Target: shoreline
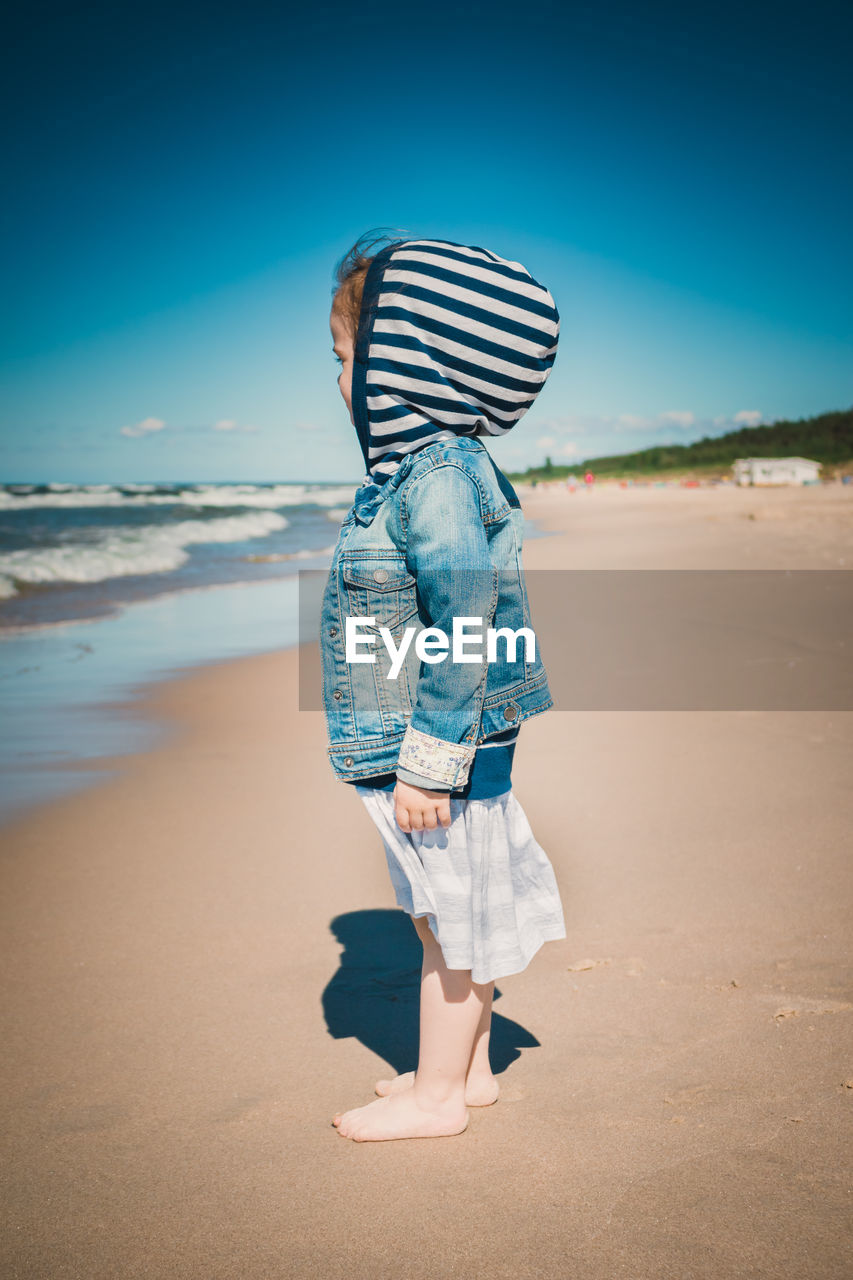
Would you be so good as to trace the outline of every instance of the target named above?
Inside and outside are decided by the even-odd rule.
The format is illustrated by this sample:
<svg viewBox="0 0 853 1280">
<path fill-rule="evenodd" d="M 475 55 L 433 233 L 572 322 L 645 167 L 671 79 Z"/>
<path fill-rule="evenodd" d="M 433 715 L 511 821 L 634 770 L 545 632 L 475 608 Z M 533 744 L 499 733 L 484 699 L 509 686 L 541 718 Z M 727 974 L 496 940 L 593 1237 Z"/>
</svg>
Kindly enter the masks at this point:
<svg viewBox="0 0 853 1280">
<path fill-rule="evenodd" d="M 853 567 L 853 494 L 844 487 L 690 489 L 639 487 L 627 491 L 612 483 L 598 490 L 569 492 L 561 486 L 519 486 L 518 490 L 529 529 L 524 548 L 525 569 L 588 567 L 588 547 L 582 543 L 573 546 L 565 527 L 608 525 L 608 534 L 618 533 L 612 548 L 599 538 L 595 562 L 596 568 L 792 568 L 840 568 Z M 88 628 L 104 639 L 103 629 L 165 606 L 190 609 L 194 600 L 208 596 L 223 606 L 219 613 L 228 617 L 226 592 L 257 592 L 257 598 L 281 594 L 280 617 L 266 610 L 266 623 L 292 627 L 291 641 L 230 653 L 174 657 L 124 682 L 123 691 L 91 698 L 91 722 L 80 727 L 94 745 L 61 763 L 42 763 L 27 781 L 33 798 L 0 803 L 0 832 L 9 822 L 37 813 L 39 806 L 98 785 L 97 773 L 107 781 L 122 761 L 142 750 L 156 750 L 167 731 L 145 707 L 161 683 L 182 679 L 197 670 L 296 648 L 299 644 L 296 600 L 284 605 L 284 594 L 298 595 L 298 573 L 267 580 L 193 586 L 163 592 L 143 600 L 118 602 L 112 614 L 23 628 L 23 638 L 38 640 L 52 632 L 60 642 L 66 628 L 73 627 L 85 643 Z M 627 527 L 633 519 L 646 519 L 649 510 L 660 526 L 657 539 L 634 544 Z M 98 750 L 98 736 L 105 747 L 121 733 L 140 744 L 137 750 Z M 839 542 L 815 537 L 815 527 L 836 521 Z M 674 549 L 665 536 L 671 523 L 680 528 L 682 544 Z M 785 518 L 797 513 L 802 527 L 786 532 Z M 743 521 L 751 517 L 749 531 L 755 550 L 744 544 Z M 694 539 L 684 538 L 684 522 L 692 516 Z M 706 522 L 721 524 L 708 544 Z M 3 629 L 0 644 L 15 642 L 11 629 Z M 58 709 L 55 703 L 43 709 L 52 721 Z"/>
<path fill-rule="evenodd" d="M 25 716 L 17 691 L 0 684 L 0 718 L 13 723 L 6 752 L 0 750 L 0 830 L 12 818 L 32 811 L 40 803 L 93 785 L 92 773 L 113 771 L 115 757 L 127 754 L 117 742 L 123 734 L 154 749 L 161 736 L 155 721 L 136 713 L 147 692 L 161 681 L 219 661 L 288 649 L 298 644 L 299 570 L 325 573 L 328 565 L 311 565 L 317 554 L 306 550 L 290 557 L 304 562 L 296 572 L 274 577 L 166 588 L 139 599 L 118 599 L 104 612 L 90 616 L 0 628 L 0 652 L 12 674 L 30 678 L 30 714 Z M 72 713 L 74 726 L 59 736 L 74 743 L 66 760 L 55 761 L 56 728 Z M 74 668 L 75 686 L 62 689 L 61 672 L 66 664 L 82 661 L 93 671 Z M 76 679 L 78 672 L 89 683 L 84 717 Z M 48 671 L 43 681 L 51 697 L 39 696 L 36 671 Z M 200 628 L 196 620 L 200 608 L 208 610 L 209 626 Z M 168 648 L 157 647 L 156 635 L 168 631 Z M 15 762 L 22 751 L 29 763 L 23 775 Z M 229 630 L 228 619 L 239 616 L 239 622 Z M 530 539 L 542 536 L 531 524 Z M 266 638 L 246 640 L 264 631 Z"/>
<path fill-rule="evenodd" d="M 285 578 L 169 592 L 119 607 L 113 615 L 37 628 L 21 636 L 0 637 L 0 650 L 8 673 L 0 689 L 0 714 L 8 728 L 0 758 L 3 787 L 0 797 L 0 831 L 7 821 L 56 795 L 73 792 L 75 778 L 88 790 L 92 771 L 112 768 L 128 751 L 124 741 L 157 743 L 159 731 L 154 721 L 140 710 L 149 692 L 162 680 L 177 678 L 197 668 L 298 643 L 298 575 Z"/>
</svg>

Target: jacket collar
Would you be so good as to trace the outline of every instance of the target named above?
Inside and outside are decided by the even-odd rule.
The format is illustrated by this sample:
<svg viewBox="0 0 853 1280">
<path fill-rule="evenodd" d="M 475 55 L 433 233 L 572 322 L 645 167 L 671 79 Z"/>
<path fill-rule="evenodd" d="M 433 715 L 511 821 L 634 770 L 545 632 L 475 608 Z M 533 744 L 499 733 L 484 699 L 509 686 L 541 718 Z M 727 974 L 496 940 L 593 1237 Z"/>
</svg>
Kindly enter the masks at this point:
<svg viewBox="0 0 853 1280">
<path fill-rule="evenodd" d="M 459 437 L 449 441 L 438 441 L 404 456 L 395 472 L 381 484 L 376 483 L 368 472 L 355 494 L 353 507 L 356 520 L 366 527 L 371 523 L 380 507 L 401 484 L 409 474 L 413 467 L 426 459 L 435 458 L 436 452 L 449 445 L 473 452 L 487 452 L 481 440 L 471 437 Z"/>
<path fill-rule="evenodd" d="M 407 476 L 418 454 L 412 453 L 405 455 L 394 473 L 380 485 L 367 475 L 356 492 L 354 502 L 355 519 L 365 527 L 370 524 L 382 504 Z"/>
</svg>

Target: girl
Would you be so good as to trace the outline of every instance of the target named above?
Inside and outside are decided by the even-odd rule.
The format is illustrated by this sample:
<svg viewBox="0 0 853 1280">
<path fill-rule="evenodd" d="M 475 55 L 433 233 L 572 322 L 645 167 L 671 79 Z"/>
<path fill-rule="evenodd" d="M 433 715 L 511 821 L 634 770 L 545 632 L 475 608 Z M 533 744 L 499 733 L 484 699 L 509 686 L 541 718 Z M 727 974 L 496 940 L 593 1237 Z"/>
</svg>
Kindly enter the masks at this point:
<svg viewBox="0 0 853 1280">
<path fill-rule="evenodd" d="M 544 941 L 567 936 L 554 872 L 511 788 L 511 767 L 521 720 L 553 706 L 541 657 L 485 664 L 476 661 L 420 661 L 411 645 L 396 679 L 378 649 L 358 664 L 346 656 L 342 633 L 354 615 L 399 641 L 407 623 L 420 620 L 449 634 L 454 617 L 479 617 L 497 626 L 530 623 L 520 559 L 523 520 L 517 495 L 479 439 L 509 431 L 538 395 L 554 361 L 560 321 L 552 297 L 522 266 L 480 248 L 448 241 L 398 239 L 371 253 L 382 240 L 361 238 L 338 265 L 330 321 L 341 391 L 362 448 L 368 473 L 342 526 L 324 598 L 321 647 L 330 760 L 339 778 L 354 785 L 380 833 L 398 905 L 409 913 L 423 945 L 418 1070 L 376 1084 L 377 1100 L 334 1116 L 339 1135 L 361 1141 L 454 1135 L 468 1127 L 468 1106 L 490 1105 L 500 1092 L 488 1059 L 494 980 L 524 969 Z"/>
</svg>

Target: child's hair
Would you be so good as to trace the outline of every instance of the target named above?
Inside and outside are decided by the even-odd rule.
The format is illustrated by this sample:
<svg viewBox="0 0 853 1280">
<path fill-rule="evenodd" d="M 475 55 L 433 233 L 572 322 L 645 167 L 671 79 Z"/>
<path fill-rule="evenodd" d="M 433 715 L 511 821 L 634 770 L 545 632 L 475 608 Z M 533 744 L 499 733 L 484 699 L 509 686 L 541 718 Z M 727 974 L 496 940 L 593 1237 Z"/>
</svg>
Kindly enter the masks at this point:
<svg viewBox="0 0 853 1280">
<path fill-rule="evenodd" d="M 370 264 L 381 246 L 406 237 L 408 233 L 397 231 L 391 234 L 375 229 L 362 234 L 337 264 L 334 270 L 335 283 L 332 288 L 334 310 L 342 317 L 355 340 L 361 308 L 365 278 Z"/>
</svg>

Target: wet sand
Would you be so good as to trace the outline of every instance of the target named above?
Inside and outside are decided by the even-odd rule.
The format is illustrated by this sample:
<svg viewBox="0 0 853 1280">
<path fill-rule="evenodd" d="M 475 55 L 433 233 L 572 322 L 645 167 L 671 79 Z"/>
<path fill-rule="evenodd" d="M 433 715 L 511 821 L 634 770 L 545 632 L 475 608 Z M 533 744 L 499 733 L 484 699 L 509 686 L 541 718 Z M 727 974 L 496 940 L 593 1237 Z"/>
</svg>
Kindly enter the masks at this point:
<svg viewBox="0 0 853 1280">
<path fill-rule="evenodd" d="M 144 711 L 172 728 L 158 749 L 115 759 L 116 776 L 4 826 L 2 836 L 4 1224 L 0 1257 L 4 1277 L 271 1279 L 277 1277 L 706 1280 L 745 1276 L 836 1280 L 850 1273 L 853 1104 L 853 961 L 851 957 L 853 712 L 548 712 L 523 727 L 513 786 L 558 875 L 569 937 L 545 945 L 525 972 L 497 982 L 491 1051 L 503 1096 L 455 1138 L 353 1144 L 329 1123 L 335 1111 L 371 1101 L 376 1078 L 416 1065 L 419 945 L 409 920 L 395 905 L 379 838 L 358 799 L 328 767 L 323 713 L 297 711 L 297 654 L 291 650 L 215 664 L 154 687 Z M 520 490 L 527 512 L 550 536 L 527 541 L 526 568 L 853 568 L 853 494 L 841 487 L 794 490 Z"/>
</svg>

